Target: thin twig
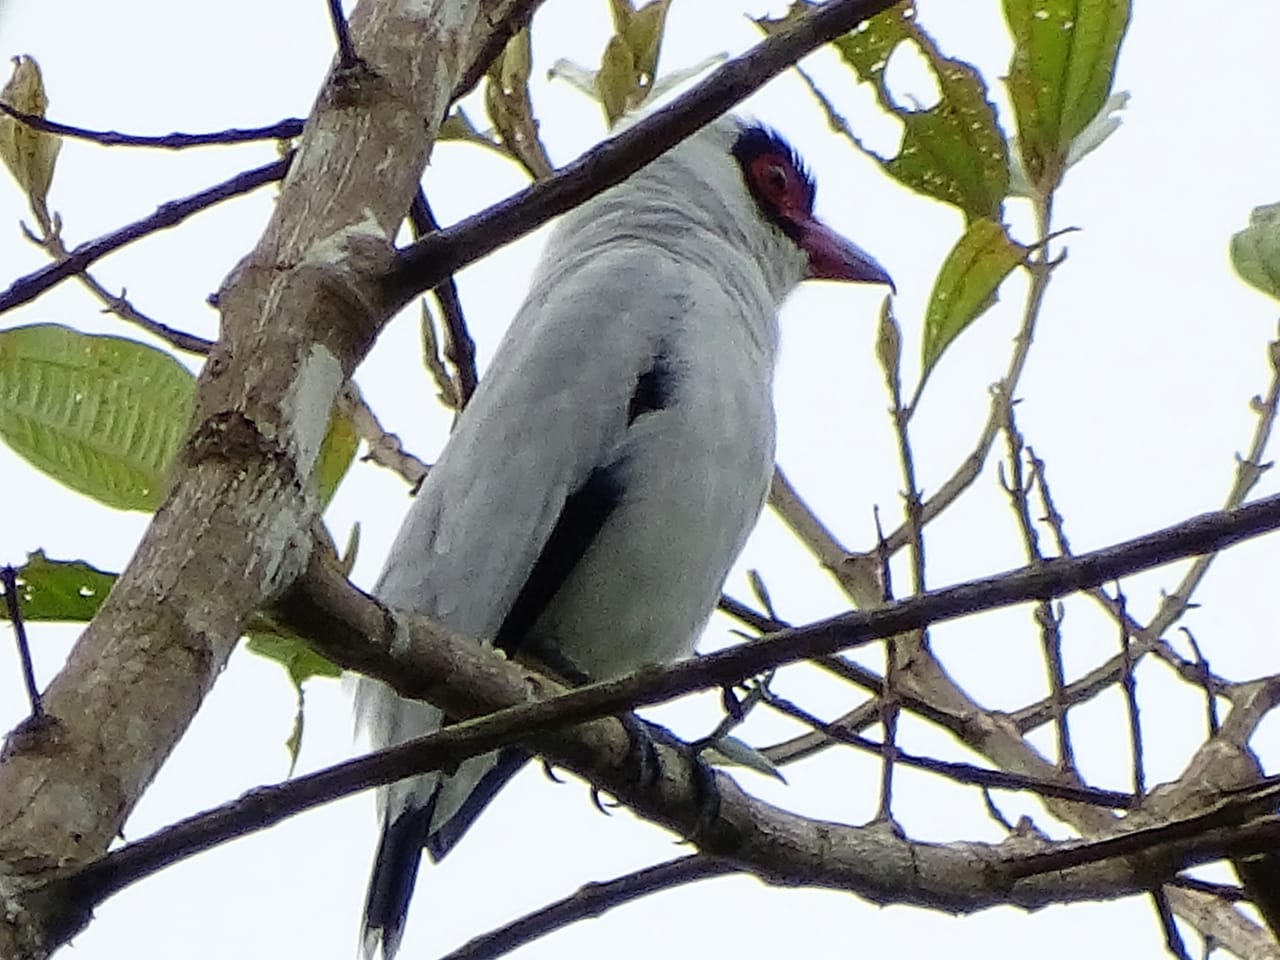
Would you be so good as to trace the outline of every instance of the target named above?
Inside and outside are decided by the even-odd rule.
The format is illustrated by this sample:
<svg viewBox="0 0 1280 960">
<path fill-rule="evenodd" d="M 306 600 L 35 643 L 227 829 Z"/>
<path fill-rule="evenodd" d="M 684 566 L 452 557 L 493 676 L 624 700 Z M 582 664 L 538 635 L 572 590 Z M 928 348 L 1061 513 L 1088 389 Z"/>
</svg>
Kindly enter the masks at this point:
<svg viewBox="0 0 1280 960">
<path fill-rule="evenodd" d="M 1051 781 L 976 766 L 972 764 L 919 756 L 894 749 L 895 761 L 904 765 L 936 774 L 959 784 L 979 786 L 985 789 L 1002 789 L 1034 792 L 1038 795 L 1114 809 L 1134 809 L 1139 801 L 1132 794 L 1101 790 L 1077 784 Z M 763 698 L 769 706 L 789 717 L 822 732 L 842 744 L 880 755 L 884 753 L 883 743 L 859 736 L 815 716 L 793 702 L 767 691 Z M 882 812 L 880 819 L 888 819 Z"/>
<path fill-rule="evenodd" d="M 124 291 L 119 295 L 112 294 L 86 270 L 78 275 L 80 282 L 101 302 L 107 311 L 127 322 L 133 324 L 178 349 L 206 357 L 214 345 L 212 341 L 169 326 L 146 315 L 139 310 L 128 300 Z M 23 231 L 32 242 L 39 246 L 57 262 L 69 256 L 59 230 L 50 230 L 46 227 L 46 236 L 38 237 L 28 231 Z"/>
<path fill-rule="evenodd" d="M 1134 791 L 1140 796 L 1145 795 L 1145 768 L 1144 751 L 1139 707 L 1137 697 L 1134 659 L 1131 654 L 1131 639 L 1129 631 L 1123 626 L 1126 618 L 1122 616 L 1119 620 L 1120 626 L 1119 640 L 1123 662 L 1123 667 L 1120 678 L 1120 686 L 1125 699 L 1133 770 Z M 1127 600 L 1118 582 L 1116 588 L 1116 598 L 1122 612 L 1127 609 Z"/>
<path fill-rule="evenodd" d="M 609 910 L 653 893 L 716 876 L 740 872 L 733 864 L 694 853 L 604 882 L 587 883 L 571 895 L 472 940 L 440 960 L 485 960 L 504 955 L 547 934 L 583 919 L 597 917 Z"/>
<path fill-rule="evenodd" d="M 366 444 L 367 452 L 364 458 L 396 472 L 415 489 L 420 485 L 428 470 L 427 464 L 405 450 L 398 436 L 385 430 L 353 381 L 347 381 L 339 398 L 345 404 L 344 409 L 350 414 L 356 434 Z"/>
<path fill-rule="evenodd" d="M 1027 561 L 1032 564 L 1041 563 L 1046 559 L 1041 547 L 1037 530 L 1031 514 L 1029 495 L 1036 482 L 1036 465 L 1033 460 L 1030 477 L 1024 473 L 1023 462 L 1026 444 L 1017 425 L 1012 398 L 1001 394 L 1004 416 L 1002 428 L 1006 437 L 1008 474 L 1006 479 L 1003 463 L 999 465 L 1000 481 L 1009 498 L 1022 535 Z M 1074 772 L 1076 768 L 1074 750 L 1068 721 L 1065 674 L 1062 655 L 1061 614 L 1049 601 L 1043 601 L 1036 606 L 1033 616 L 1038 627 L 1048 680 L 1058 751 L 1058 766 L 1065 772 Z"/>
<path fill-rule="evenodd" d="M 18 279 L 0 294 L 0 314 L 29 302 L 61 281 L 84 272 L 92 263 L 134 241 L 165 228 L 175 226 L 191 216 L 220 202 L 252 191 L 265 184 L 282 179 L 287 171 L 291 160 L 289 156 L 235 176 L 211 188 L 183 199 L 164 203 L 153 214 L 72 249 L 64 259 Z"/>
<path fill-rule="evenodd" d="M 454 369 L 453 381 L 456 398 L 455 409 L 460 412 L 474 393 L 478 383 L 475 343 L 470 334 L 463 312 L 454 275 L 450 274 L 432 289 L 444 320 L 445 337 L 444 356 Z M 424 191 L 420 187 L 411 205 L 410 218 L 415 238 L 421 238 L 438 231 L 440 227 L 431 209 Z"/>
<path fill-rule="evenodd" d="M 42 718 L 44 713 L 39 689 L 36 681 L 33 663 L 18 594 L 17 571 L 10 565 L 4 565 L 0 570 L 0 586 L 3 586 L 8 617 L 13 627 L 18 654 L 30 706 L 30 717 L 35 720 Z"/>
<path fill-rule="evenodd" d="M 1161 638 L 1183 616 L 1215 557 L 1209 552 L 1195 558 L 1175 590 L 1165 594 L 1156 613 L 1145 626 L 1129 621 L 1125 625 L 1133 640 L 1129 656 L 1136 658 L 1150 651 L 1156 652 L 1186 680 L 1199 685 L 1212 695 L 1231 696 L 1232 685 L 1207 673 L 1202 661 L 1188 661 L 1179 657 Z M 1272 373 L 1265 396 L 1255 396 L 1251 402 L 1257 420 L 1247 454 L 1237 457 L 1237 469 L 1224 503 L 1225 511 L 1241 506 L 1271 465 L 1262 461 L 1280 406 L 1280 338 L 1267 346 Z M 1105 689 L 1118 679 L 1123 668 L 1122 656 L 1117 655 L 1068 686 L 1066 693 L 1072 703 L 1081 703 Z M 1017 711 L 1013 716 L 1021 730 L 1025 731 L 1041 724 L 1051 702 L 1043 701 Z M 1061 515 L 1046 501 L 1046 520 L 1054 531 L 1063 555 L 1070 554 L 1070 548 L 1061 525 Z M 1120 615 L 1116 602 L 1100 588 L 1089 589 L 1086 593 L 1114 617 Z M 1041 493 L 1045 492 L 1043 467 L 1040 463 Z"/>
<path fill-rule="evenodd" d="M 144 135 L 128 134 L 115 131 L 98 131 L 54 121 L 18 110 L 0 101 L 0 111 L 36 130 L 75 139 L 85 140 L 103 146 L 126 146 L 176 150 L 215 145 L 226 145 L 273 140 L 288 140 L 300 135 L 305 121 L 298 118 L 289 118 L 257 128 L 236 128 L 220 131 L 201 133 L 187 133 L 173 132 L 162 135 Z"/>
<path fill-rule="evenodd" d="M 1218 712 L 1217 699 L 1213 691 L 1207 683 L 1207 678 L 1212 676 L 1210 667 L 1194 635 L 1190 629 L 1184 626 L 1180 628 L 1192 649 L 1196 665 L 1202 669 L 1204 680 L 1199 685 L 1206 695 L 1207 739 L 1217 735 L 1221 724 Z"/>
<path fill-rule="evenodd" d="M 341 71 L 353 69 L 359 62 L 347 19 L 343 11 L 341 0 L 328 0 L 327 5 L 331 24 L 334 31 L 339 53 L 337 69 Z"/>
<path fill-rule="evenodd" d="M 1170 953 L 1179 960 L 1191 960 L 1184 941 L 1178 929 L 1175 916 L 1167 896 L 1161 888 L 1151 892 L 1151 898 L 1162 928 L 1166 947 Z"/>
</svg>

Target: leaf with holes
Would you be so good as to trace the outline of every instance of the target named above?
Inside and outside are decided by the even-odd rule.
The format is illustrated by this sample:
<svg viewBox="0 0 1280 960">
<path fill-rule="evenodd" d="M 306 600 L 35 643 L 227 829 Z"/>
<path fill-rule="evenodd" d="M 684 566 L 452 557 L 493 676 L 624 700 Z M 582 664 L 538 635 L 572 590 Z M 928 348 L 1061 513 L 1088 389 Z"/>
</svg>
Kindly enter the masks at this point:
<svg viewBox="0 0 1280 960">
<path fill-rule="evenodd" d="M 866 147 L 811 80 L 809 86 L 826 110 L 833 127 L 880 164 L 886 172 L 916 192 L 958 206 L 970 221 L 978 218 L 1001 219 L 1002 202 L 1008 192 L 1009 171 L 1007 145 L 980 73 L 965 61 L 944 56 L 930 35 L 916 22 L 915 7 L 907 2 L 882 12 L 833 42 L 838 54 L 860 79 L 872 84 L 881 106 L 904 124 L 898 155 L 885 158 Z M 926 110 L 900 104 L 890 92 L 885 77 L 886 65 L 904 43 L 917 49 L 934 73 L 940 96 L 936 104 Z M 777 32 L 817 5 L 801 0 L 781 19 L 756 21 L 766 33 Z"/>
<path fill-rule="evenodd" d="M 93 617 L 117 578 L 116 574 L 100 570 L 81 560 L 65 561 L 48 559 L 41 550 L 28 555 L 27 563 L 17 569 L 21 614 L 24 621 L 87 622 Z M 0 603 L 0 619 L 7 618 L 7 608 Z"/>
<path fill-rule="evenodd" d="M 926 312 L 922 349 L 922 379 L 927 377 L 945 350 L 963 330 L 994 303 L 996 291 L 1000 284 L 1027 255 L 1028 248 L 1013 241 L 1004 226 L 988 219 L 973 222 L 951 251 L 939 272 Z"/>
<path fill-rule="evenodd" d="M 1004 11 L 1015 45 L 1007 83 L 1018 126 L 1018 148 L 1029 183 L 1044 196 L 1056 188 L 1066 168 L 1069 147 L 1102 110 L 1111 89 L 1118 52 L 1130 18 L 1130 0 L 1003 0 Z"/>
<path fill-rule="evenodd" d="M 1248 226 L 1232 236 L 1230 244 L 1230 255 L 1233 266 L 1241 278 L 1256 289 L 1280 300 L 1280 204 L 1256 207 L 1251 213 Z"/>
<path fill-rule="evenodd" d="M 538 123 L 534 114 L 528 86 L 531 72 L 531 43 L 527 27 L 515 34 L 508 42 L 502 53 L 491 65 L 484 93 L 485 107 L 491 122 L 511 155 L 537 180 L 549 176 L 553 169 L 539 136 Z"/>
<path fill-rule="evenodd" d="M 646 96 L 652 88 L 656 78 L 658 61 L 665 30 L 665 24 L 671 0 L 654 0 L 633 14 L 628 23 L 617 31 L 624 35 L 631 52 L 638 84 Z"/>
<path fill-rule="evenodd" d="M 0 437 L 19 455 L 60 482 L 107 505 L 121 509 L 154 511 L 164 495 L 168 468 L 188 427 L 194 392 L 194 376 L 169 353 L 120 337 L 86 335 L 61 325 L 39 324 L 0 331 Z"/>
</svg>

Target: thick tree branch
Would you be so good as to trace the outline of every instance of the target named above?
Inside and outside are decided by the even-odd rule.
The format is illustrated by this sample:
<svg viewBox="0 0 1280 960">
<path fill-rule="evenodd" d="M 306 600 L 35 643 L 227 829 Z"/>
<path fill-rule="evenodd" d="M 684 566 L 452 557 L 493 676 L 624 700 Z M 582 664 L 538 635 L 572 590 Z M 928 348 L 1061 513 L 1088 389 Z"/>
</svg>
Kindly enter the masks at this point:
<svg viewBox="0 0 1280 960">
<path fill-rule="evenodd" d="M 84 910 L 125 884 L 192 853 L 338 796 L 519 740 L 612 792 L 643 815 L 695 840 L 705 852 L 770 880 L 847 889 L 881 902 L 927 903 L 936 908 L 964 911 L 1004 902 L 1028 906 L 1151 889 L 1182 867 L 1223 855 L 1267 849 L 1276 839 L 1272 785 L 1206 802 L 1252 774 L 1237 739 L 1277 696 L 1276 686 L 1262 688 L 1224 724 L 1221 738 L 1206 749 L 1177 789 L 1157 791 L 1149 808 L 1130 814 L 1117 839 L 1099 843 L 1051 845 L 1019 838 L 999 845 L 911 843 L 880 827 L 857 828 L 805 820 L 745 795 L 728 779 L 720 776 L 721 814 L 710 826 L 702 818 L 695 772 L 686 747 L 658 732 L 663 774 L 651 785 L 642 785 L 623 726 L 593 717 L 758 672 L 756 648 L 769 648 L 773 637 L 697 660 L 569 692 L 418 617 L 396 614 L 359 592 L 317 551 L 305 576 L 276 609 L 286 621 L 316 636 L 319 648 L 337 662 L 382 678 L 406 695 L 430 699 L 457 715 L 485 714 L 414 742 L 268 789 L 124 848 L 45 891 L 58 904 L 78 903 Z M 1045 583 L 1038 567 L 1002 576 L 1005 588 L 982 601 L 988 606 L 1069 590 L 1087 574 L 1110 579 L 1115 556 L 1140 564 L 1168 556 L 1173 543 L 1192 550 L 1188 530 L 1222 532 L 1232 517 L 1217 515 L 1082 557 L 1045 564 L 1057 571 L 1055 582 Z M 833 627 L 845 630 L 838 643 L 912 628 L 965 612 L 948 600 L 990 580 L 938 592 L 784 633 L 784 637 L 834 640 Z M 773 649 L 774 663 L 794 655 L 794 646 Z"/>
</svg>

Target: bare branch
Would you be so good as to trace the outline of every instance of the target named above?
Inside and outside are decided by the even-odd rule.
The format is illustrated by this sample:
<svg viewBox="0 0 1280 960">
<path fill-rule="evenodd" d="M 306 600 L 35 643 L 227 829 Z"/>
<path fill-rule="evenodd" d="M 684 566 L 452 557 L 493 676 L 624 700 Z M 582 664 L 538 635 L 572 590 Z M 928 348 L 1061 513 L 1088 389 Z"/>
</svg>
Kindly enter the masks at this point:
<svg viewBox="0 0 1280 960">
<path fill-rule="evenodd" d="M 175 150 L 214 145 L 228 145 L 269 140 L 288 140 L 301 135 L 304 120 L 296 118 L 290 118 L 257 128 L 238 128 L 206 133 L 184 133 L 176 132 L 160 135 L 144 135 L 128 134 L 115 131 L 97 131 L 62 123 L 20 111 L 0 101 L 0 111 L 34 129 L 61 136 L 89 141 L 102 146 L 122 146 L 154 148 Z"/>
<path fill-rule="evenodd" d="M 483 960 L 504 955 L 543 936 L 583 919 L 597 917 L 609 910 L 659 891 L 713 877 L 738 872 L 738 868 L 730 863 L 695 854 L 664 862 L 605 882 L 588 883 L 571 895 L 470 941 L 460 948 L 445 955 L 441 960 Z"/>
<path fill-rule="evenodd" d="M 175 226 L 191 216 L 220 202 L 252 191 L 263 185 L 283 179 L 292 159 L 287 157 L 237 175 L 222 183 L 181 200 L 164 203 L 152 214 L 101 237 L 78 246 L 57 262 L 18 279 L 0 294 L 0 314 L 30 301 L 65 279 L 83 272 L 94 262 L 128 244 L 159 230 Z"/>
</svg>

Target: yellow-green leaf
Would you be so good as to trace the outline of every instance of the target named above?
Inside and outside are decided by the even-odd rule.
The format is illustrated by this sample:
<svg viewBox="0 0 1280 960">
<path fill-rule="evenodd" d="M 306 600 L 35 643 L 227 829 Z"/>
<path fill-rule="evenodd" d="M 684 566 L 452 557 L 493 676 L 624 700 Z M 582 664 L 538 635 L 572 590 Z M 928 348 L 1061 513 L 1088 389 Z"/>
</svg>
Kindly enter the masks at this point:
<svg viewBox="0 0 1280 960">
<path fill-rule="evenodd" d="M 463 110 L 455 106 L 442 123 L 438 131 L 437 140 L 469 143 L 493 150 L 509 158 L 509 154 L 499 139 L 491 133 L 483 133 L 477 129 Z"/>
<path fill-rule="evenodd" d="M 531 66 L 531 42 L 527 27 L 513 36 L 491 67 L 485 89 L 485 106 L 491 122 L 511 155 L 535 178 L 540 179 L 550 175 L 553 169 L 539 136 L 528 89 Z"/>
<path fill-rule="evenodd" d="M 359 441 L 353 420 L 335 405 L 326 436 L 320 449 L 314 469 L 314 476 L 322 507 L 328 505 L 354 459 Z"/>
<path fill-rule="evenodd" d="M 1251 213 L 1248 226 L 1231 237 L 1230 254 L 1233 265 L 1239 275 L 1249 284 L 1267 295 L 1280 299 L 1280 203 L 1256 207 Z"/>
<path fill-rule="evenodd" d="M 609 40 L 602 57 L 601 67 L 595 78 L 596 90 L 606 115 L 608 124 L 611 128 L 626 111 L 636 85 L 634 64 L 630 48 L 622 37 L 615 35 Z"/>
<path fill-rule="evenodd" d="M 335 678 L 341 676 L 341 669 L 317 653 L 303 640 L 283 633 L 273 632 L 264 625 L 249 632 L 246 647 L 250 652 L 276 662 L 286 670 L 296 698 L 294 719 L 285 746 L 290 758 L 289 772 L 291 776 L 296 764 L 304 731 L 305 681 L 313 677 Z"/>
<path fill-rule="evenodd" d="M 1065 170 L 1067 152 L 1072 142 L 1098 114 L 1110 93 L 1118 51 L 1130 18 L 1130 0 L 1003 0 L 1004 12 L 1015 46 L 1007 82 L 1018 126 L 1018 149 L 1030 184 L 1044 195 L 1056 188 Z"/>
<path fill-rule="evenodd" d="M 94 616 L 117 578 L 116 574 L 100 570 L 83 561 L 61 561 L 48 559 L 41 550 L 28 555 L 27 562 L 17 570 L 18 592 L 21 614 L 24 621 L 87 622 Z M 0 603 L 0 619 L 7 618 L 7 607 Z"/>
<path fill-rule="evenodd" d="M 860 80 L 871 83 L 881 106 L 904 124 L 898 155 L 887 158 L 869 149 L 837 114 L 821 90 L 809 82 L 834 128 L 883 166 L 886 172 L 916 192 L 958 206 L 969 219 L 1001 219 L 1001 205 L 1008 192 L 1009 165 L 1006 140 L 999 127 L 981 75 L 973 66 L 959 59 L 946 57 L 917 21 L 914 5 L 905 2 L 882 12 L 833 42 L 835 49 Z M 903 43 L 913 46 L 931 67 L 941 94 L 937 103 L 926 110 L 901 104 L 889 89 L 884 71 L 891 58 Z M 763 31 L 771 34 L 789 25 L 818 5 L 798 0 L 783 19 L 756 21 Z"/>
<path fill-rule="evenodd" d="M 154 511 L 164 495 L 168 468 L 187 429 L 194 395 L 194 376 L 168 353 L 125 338 L 87 335 L 60 325 L 40 324 L 0 330 L 0 437 L 19 455 L 60 482 L 107 505 L 121 509 Z"/>
<path fill-rule="evenodd" d="M 978 220 L 973 222 L 949 254 L 940 271 L 927 307 L 922 346 L 922 376 L 926 378 L 944 351 L 962 331 L 995 302 L 995 294 L 1000 284 L 1027 255 L 1028 248 L 1013 241 L 1003 225 L 990 220 Z"/>
<path fill-rule="evenodd" d="M 0 156 L 35 208 L 44 209 L 62 139 L 55 135 L 35 130 L 6 114 L 0 117 Z M 44 117 L 48 103 L 38 64 L 29 56 L 13 57 L 14 69 L 11 77 L 0 92 L 0 100 L 22 113 Z"/>
<path fill-rule="evenodd" d="M 645 91 L 651 89 L 656 73 L 665 27 L 665 23 L 671 0 L 655 0 L 635 13 L 624 29 L 618 31 L 623 34 L 630 49 L 636 73 Z"/>
</svg>

